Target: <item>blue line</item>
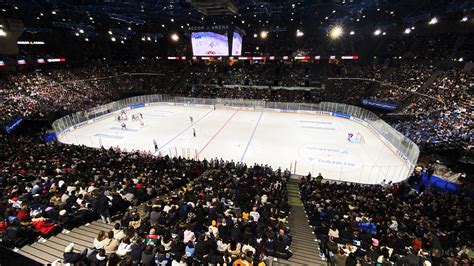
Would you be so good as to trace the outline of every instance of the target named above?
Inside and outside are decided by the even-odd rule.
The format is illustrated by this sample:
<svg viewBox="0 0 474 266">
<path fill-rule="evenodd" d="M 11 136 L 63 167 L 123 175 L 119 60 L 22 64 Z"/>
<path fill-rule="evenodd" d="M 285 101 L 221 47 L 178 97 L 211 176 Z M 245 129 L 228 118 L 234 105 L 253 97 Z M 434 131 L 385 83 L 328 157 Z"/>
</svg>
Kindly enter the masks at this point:
<svg viewBox="0 0 474 266">
<path fill-rule="evenodd" d="M 123 139 L 123 137 L 121 136 L 112 135 L 102 134 L 97 134 L 94 136 L 99 137 L 107 138 L 118 139 Z"/>
<path fill-rule="evenodd" d="M 137 132 L 140 130 L 135 129 L 131 129 L 127 128 L 123 129 L 118 127 L 112 127 L 114 128 L 110 128 L 114 130 L 127 131 L 133 132 Z"/>
<path fill-rule="evenodd" d="M 177 138 L 190 128 L 192 127 L 204 118 L 214 110 L 211 110 L 208 112 L 200 118 L 195 122 L 184 129 L 174 137 L 167 142 L 159 148 L 157 152 L 163 148 Z"/>
<path fill-rule="evenodd" d="M 253 139 L 260 122 L 263 115 L 263 112 L 261 112 L 261 113 L 256 124 L 249 140 L 242 156 L 240 162 L 243 162 L 243 160 L 251 143 Z"/>
<path fill-rule="evenodd" d="M 327 128 L 323 127 L 307 126 L 301 126 L 301 128 L 317 129 L 326 130 L 337 130 L 334 128 Z"/>
</svg>

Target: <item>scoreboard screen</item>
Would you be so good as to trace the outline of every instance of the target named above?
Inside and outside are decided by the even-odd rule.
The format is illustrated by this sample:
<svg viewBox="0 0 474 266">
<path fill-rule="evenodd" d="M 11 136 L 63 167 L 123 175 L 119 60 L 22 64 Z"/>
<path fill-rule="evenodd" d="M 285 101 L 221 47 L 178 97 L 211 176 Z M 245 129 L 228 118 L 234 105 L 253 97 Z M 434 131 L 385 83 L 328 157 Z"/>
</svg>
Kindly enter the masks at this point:
<svg viewBox="0 0 474 266">
<path fill-rule="evenodd" d="M 194 56 L 229 56 L 229 45 L 227 33 L 205 32 L 193 32 L 191 36 L 192 47 Z"/>
<path fill-rule="evenodd" d="M 238 56 L 242 55 L 242 35 L 236 32 L 233 33 L 232 48 L 232 56 Z"/>
</svg>

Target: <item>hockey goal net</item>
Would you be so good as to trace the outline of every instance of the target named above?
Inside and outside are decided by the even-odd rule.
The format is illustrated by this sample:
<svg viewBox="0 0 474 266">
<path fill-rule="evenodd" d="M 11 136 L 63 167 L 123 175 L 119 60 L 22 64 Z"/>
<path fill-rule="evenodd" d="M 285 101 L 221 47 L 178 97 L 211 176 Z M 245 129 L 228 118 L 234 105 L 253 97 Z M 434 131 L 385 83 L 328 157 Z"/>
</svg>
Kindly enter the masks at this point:
<svg viewBox="0 0 474 266">
<path fill-rule="evenodd" d="M 355 139 L 357 143 L 360 143 L 364 144 L 365 143 L 365 139 L 363 135 L 360 133 L 356 133 Z"/>
</svg>

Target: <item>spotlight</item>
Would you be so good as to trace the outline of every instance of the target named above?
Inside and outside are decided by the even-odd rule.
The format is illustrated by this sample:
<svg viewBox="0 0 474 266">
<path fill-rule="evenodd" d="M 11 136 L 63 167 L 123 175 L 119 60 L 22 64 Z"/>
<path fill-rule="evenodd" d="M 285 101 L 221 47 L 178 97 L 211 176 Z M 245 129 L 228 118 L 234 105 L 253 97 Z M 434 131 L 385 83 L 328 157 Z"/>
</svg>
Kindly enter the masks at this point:
<svg viewBox="0 0 474 266">
<path fill-rule="evenodd" d="M 336 39 L 340 38 L 343 34 L 343 28 L 340 26 L 335 26 L 331 29 L 330 34 L 330 38 L 332 39 Z"/>
<path fill-rule="evenodd" d="M 171 35 L 171 40 L 175 42 L 179 41 L 179 36 L 175 33 Z"/>
<path fill-rule="evenodd" d="M 304 36 L 304 32 L 303 32 L 298 29 L 296 32 L 296 37 L 300 37 Z"/>
<path fill-rule="evenodd" d="M 115 37 L 111 37 L 111 41 L 114 42 L 116 41 L 116 38 Z"/>
<path fill-rule="evenodd" d="M 268 32 L 266 31 L 261 31 L 260 36 L 262 39 L 266 39 L 268 36 Z"/>
<path fill-rule="evenodd" d="M 352 29 L 352 31 L 350 31 L 350 35 L 355 35 L 355 33 Z"/>
<path fill-rule="evenodd" d="M 428 24 L 431 25 L 437 24 L 438 23 L 438 19 L 435 17 L 433 17 L 429 22 Z"/>
<path fill-rule="evenodd" d="M 461 20 L 461 22 L 467 22 L 468 21 L 468 17 L 466 16 L 464 16 Z"/>
<path fill-rule="evenodd" d="M 406 28 L 404 32 L 406 34 L 410 34 L 411 33 L 411 29 L 410 28 Z"/>
<path fill-rule="evenodd" d="M 382 32 L 380 29 L 376 29 L 373 34 L 376 36 L 380 35 Z"/>
<path fill-rule="evenodd" d="M 84 30 L 80 29 L 79 31 L 81 34 L 84 33 Z"/>
<path fill-rule="evenodd" d="M 259 37 L 257 36 L 259 35 L 255 33 L 253 36 L 255 38 Z"/>
</svg>

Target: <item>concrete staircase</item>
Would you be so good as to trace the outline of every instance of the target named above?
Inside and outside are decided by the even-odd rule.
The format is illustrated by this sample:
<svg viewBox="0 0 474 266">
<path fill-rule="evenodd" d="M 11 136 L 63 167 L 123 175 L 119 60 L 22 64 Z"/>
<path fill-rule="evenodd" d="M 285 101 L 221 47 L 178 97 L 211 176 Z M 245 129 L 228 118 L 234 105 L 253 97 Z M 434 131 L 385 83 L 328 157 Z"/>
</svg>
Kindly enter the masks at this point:
<svg viewBox="0 0 474 266">
<path fill-rule="evenodd" d="M 86 224 L 72 230 L 64 230 L 59 234 L 46 239 L 40 237 L 35 243 L 25 246 L 20 249 L 13 249 L 17 253 L 45 265 L 51 264 L 54 262 L 61 262 L 63 259 L 64 248 L 71 243 L 75 244 L 74 251 L 79 252 L 85 249 L 93 247 L 93 241 L 100 231 L 104 231 L 107 232 L 113 229 L 115 223 L 109 224 L 105 224 L 99 220 Z M 143 204 L 136 207 L 142 218 L 145 214 L 145 205 Z"/>
<path fill-rule="evenodd" d="M 92 248 L 94 238 L 96 237 L 99 231 L 109 231 L 113 228 L 113 224 L 104 224 L 98 221 L 93 222 L 74 229 L 70 231 L 66 230 L 59 234 L 48 239 L 41 238 L 36 242 L 31 245 L 27 245 L 20 249 L 15 251 L 20 254 L 45 265 L 63 259 L 64 248 L 71 243 L 75 243 L 75 251 L 79 252 L 87 248 Z"/>
<path fill-rule="evenodd" d="M 319 256 L 319 245 L 313 233 L 312 229 L 309 225 L 307 217 L 302 203 L 300 199 L 300 195 L 298 185 L 298 179 L 291 178 L 287 185 L 288 191 L 288 200 L 291 207 L 291 212 L 288 218 L 289 225 L 293 239 L 290 249 L 293 253 L 293 255 L 289 260 L 275 259 L 272 261 L 272 265 L 280 265 L 284 266 L 291 265 L 327 265 L 326 261 L 321 260 Z"/>
</svg>

